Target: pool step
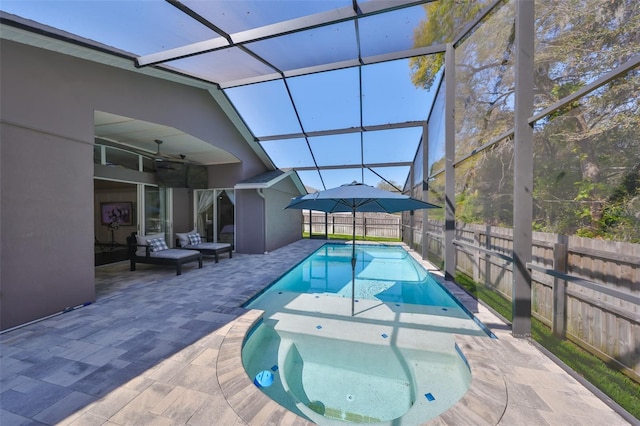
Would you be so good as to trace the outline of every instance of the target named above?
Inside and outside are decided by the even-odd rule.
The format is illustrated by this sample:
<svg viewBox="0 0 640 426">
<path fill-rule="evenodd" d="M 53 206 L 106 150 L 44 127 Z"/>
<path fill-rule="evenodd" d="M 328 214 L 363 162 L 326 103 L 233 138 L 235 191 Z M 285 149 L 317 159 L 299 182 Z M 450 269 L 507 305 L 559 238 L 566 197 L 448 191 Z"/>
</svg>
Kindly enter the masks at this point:
<svg viewBox="0 0 640 426">
<path fill-rule="evenodd" d="M 300 336 L 306 335 L 350 342 L 387 346 L 394 346 L 400 348 L 450 353 L 454 347 L 454 342 L 451 335 L 429 330 L 419 329 L 408 324 L 403 324 L 399 322 L 388 322 L 372 321 L 356 317 L 331 317 L 324 315 L 317 316 L 306 314 L 302 315 L 293 313 L 280 312 L 269 317 L 276 321 L 275 330 L 282 336 L 289 334 Z"/>
<path fill-rule="evenodd" d="M 306 404 L 306 406 L 316 413 L 326 417 L 356 423 L 380 423 L 382 419 L 357 413 L 345 412 L 340 409 L 328 407 L 325 407 L 323 403 L 319 401 L 312 401 Z"/>
</svg>

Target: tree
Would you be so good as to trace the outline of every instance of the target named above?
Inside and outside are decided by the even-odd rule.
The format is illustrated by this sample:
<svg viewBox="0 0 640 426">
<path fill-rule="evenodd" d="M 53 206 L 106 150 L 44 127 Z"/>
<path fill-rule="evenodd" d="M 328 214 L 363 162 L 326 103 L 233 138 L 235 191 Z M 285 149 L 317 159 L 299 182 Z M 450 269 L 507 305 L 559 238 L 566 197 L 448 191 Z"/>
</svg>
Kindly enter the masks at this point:
<svg viewBox="0 0 640 426">
<path fill-rule="evenodd" d="M 442 43 L 450 42 L 453 38 L 468 22 L 472 21 L 489 1 L 454 0 L 456 1 L 435 1 L 423 5 L 427 17 L 414 32 L 414 47 L 424 47 Z M 440 54 L 411 58 L 410 63 L 413 84 L 419 87 L 430 89 L 440 71 L 444 65 L 444 55 Z"/>
<path fill-rule="evenodd" d="M 593 236 L 632 238 L 628 230 L 640 228 L 640 218 L 625 213 L 624 220 L 616 215 L 631 211 L 637 196 L 615 197 L 621 208 L 612 208 L 612 194 L 640 161 L 640 115 L 638 109 L 639 73 L 637 69 L 538 121 L 535 130 L 535 161 L 534 190 L 536 228 L 546 231 Z M 640 50 L 640 8 L 635 0 L 536 0 L 535 109 L 539 111 L 573 93 L 626 61 Z M 514 2 L 504 2 L 491 13 L 456 48 L 456 159 L 462 158 L 513 127 L 514 59 L 515 26 L 514 19 Z M 496 145 L 491 151 L 475 154 L 456 167 L 457 208 L 469 218 L 488 223 L 499 223 L 510 220 L 503 213 L 509 187 L 503 184 L 511 178 L 508 165 L 513 154 L 512 141 L 507 139 Z M 447 31 L 459 29 L 452 17 L 464 10 L 471 17 L 480 3 L 471 0 L 428 4 L 429 19 L 416 34 L 415 45 L 422 45 L 451 39 Z M 413 82 L 418 86 L 431 87 L 443 60 L 435 56 L 412 61 Z M 623 225 L 626 230 L 623 237 L 615 228 Z M 442 28 L 437 28 L 436 22 L 443 22 Z"/>
<path fill-rule="evenodd" d="M 391 181 L 387 181 L 381 180 L 376 186 L 376 188 L 392 192 L 398 192 L 398 188 L 401 188 L 401 185 L 397 184 L 396 182 L 392 180 Z"/>
</svg>

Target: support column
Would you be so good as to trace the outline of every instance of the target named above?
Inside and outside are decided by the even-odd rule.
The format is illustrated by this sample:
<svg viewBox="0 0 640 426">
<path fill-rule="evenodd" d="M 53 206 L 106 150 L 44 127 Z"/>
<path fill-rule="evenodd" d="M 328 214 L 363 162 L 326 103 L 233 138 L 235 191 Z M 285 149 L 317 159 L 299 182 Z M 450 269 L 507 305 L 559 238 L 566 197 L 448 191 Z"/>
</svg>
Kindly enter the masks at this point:
<svg viewBox="0 0 640 426">
<path fill-rule="evenodd" d="M 414 217 L 414 211 L 409 211 L 409 233 L 410 231 L 409 240 L 409 246 L 412 250 L 415 249 L 414 240 L 414 232 L 415 232 L 414 228 L 415 224 Z M 414 173 L 415 163 L 412 163 L 410 167 L 409 176 L 409 196 L 413 197 L 414 187 Z"/>
<path fill-rule="evenodd" d="M 553 286 L 552 333 L 557 337 L 564 338 L 566 333 L 566 295 L 567 281 L 560 278 L 554 277 Z M 555 272 L 566 273 L 567 271 L 568 247 L 566 243 L 561 242 L 555 244 L 553 252 L 554 258 L 554 262 L 553 267 Z"/>
<path fill-rule="evenodd" d="M 429 140 L 428 135 L 428 122 L 423 125 L 422 134 L 422 200 L 428 203 L 428 179 L 429 175 L 428 164 Z M 422 209 L 421 252 L 422 259 L 426 260 L 428 257 L 428 239 L 427 235 L 428 209 Z"/>
<path fill-rule="evenodd" d="M 455 157 L 455 50 L 452 43 L 446 45 L 445 60 L 445 132 L 445 204 L 444 247 L 445 279 L 449 280 L 453 280 L 456 268 L 455 261 L 455 247 L 453 243 L 455 236 L 455 169 L 454 169 Z"/>
<path fill-rule="evenodd" d="M 513 287 L 512 310 L 513 315 L 512 334 L 516 337 L 526 337 L 531 335 L 531 274 L 526 265 L 532 260 L 533 182 L 533 129 L 528 120 L 533 112 L 534 60 L 534 1 L 515 1 L 515 41 L 516 45 L 515 70 L 514 174 L 513 239 Z"/>
</svg>

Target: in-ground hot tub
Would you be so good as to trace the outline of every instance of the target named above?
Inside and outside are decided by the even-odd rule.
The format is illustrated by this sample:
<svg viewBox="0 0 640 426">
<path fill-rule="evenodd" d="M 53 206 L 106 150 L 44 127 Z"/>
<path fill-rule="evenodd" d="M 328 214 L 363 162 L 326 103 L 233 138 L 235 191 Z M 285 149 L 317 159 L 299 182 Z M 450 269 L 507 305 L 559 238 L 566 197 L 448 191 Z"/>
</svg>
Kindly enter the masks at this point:
<svg viewBox="0 0 640 426">
<path fill-rule="evenodd" d="M 328 337 L 321 336 L 331 324 L 307 333 L 299 333 L 299 327 L 305 327 L 298 322 L 288 324 L 285 317 L 273 327 L 263 322 L 250 335 L 243 348 L 243 363 L 248 374 L 267 395 L 288 409 L 320 425 L 340 424 L 344 422 L 415 425 L 437 416 L 457 402 L 468 389 L 471 375 L 466 361 L 451 337 L 444 334 L 397 330 L 390 335 L 383 333 L 377 336 L 370 333 L 361 334 L 356 330 L 346 330 Z M 266 370 L 271 380 L 262 387 L 258 379 Z M 349 334 L 358 336 L 356 340 L 349 340 Z M 431 350 L 423 350 L 426 341 Z"/>
</svg>

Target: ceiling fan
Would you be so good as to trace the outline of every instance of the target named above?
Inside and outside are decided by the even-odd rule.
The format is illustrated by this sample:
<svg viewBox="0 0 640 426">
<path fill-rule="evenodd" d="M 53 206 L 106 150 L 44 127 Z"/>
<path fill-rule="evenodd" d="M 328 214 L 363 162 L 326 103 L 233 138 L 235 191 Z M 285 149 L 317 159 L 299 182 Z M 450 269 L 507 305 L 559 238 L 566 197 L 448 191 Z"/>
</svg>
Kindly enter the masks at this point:
<svg viewBox="0 0 640 426">
<path fill-rule="evenodd" d="M 173 155 L 165 154 L 160 152 L 160 146 L 162 145 L 163 141 L 159 139 L 155 139 L 154 141 L 157 145 L 157 151 L 154 159 L 157 161 L 163 161 L 180 162 L 187 163 L 189 162 L 184 154 L 179 154 L 179 158 Z"/>
<path fill-rule="evenodd" d="M 186 155 L 180 153 L 178 156 L 162 153 L 160 147 L 164 141 L 157 139 L 153 140 L 157 145 L 156 152 L 140 148 L 127 143 L 123 143 L 110 138 L 100 137 L 96 137 L 96 142 L 102 145 L 109 146 L 127 151 L 158 161 L 166 161 L 173 162 L 190 163 L 190 161 L 186 159 Z"/>
</svg>

